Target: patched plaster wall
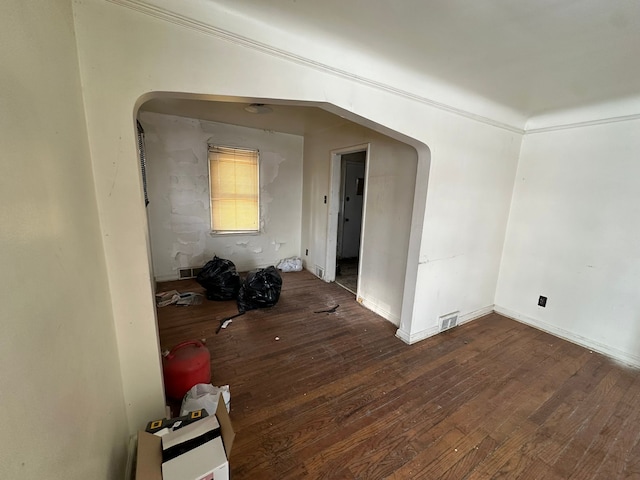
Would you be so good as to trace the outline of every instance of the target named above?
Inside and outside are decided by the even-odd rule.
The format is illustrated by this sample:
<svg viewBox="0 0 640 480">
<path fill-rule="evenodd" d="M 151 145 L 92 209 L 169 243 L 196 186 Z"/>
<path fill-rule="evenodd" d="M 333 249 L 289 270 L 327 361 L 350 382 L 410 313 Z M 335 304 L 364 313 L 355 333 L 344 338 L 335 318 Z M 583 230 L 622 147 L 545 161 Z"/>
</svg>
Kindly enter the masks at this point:
<svg viewBox="0 0 640 480">
<path fill-rule="evenodd" d="M 299 136 L 142 111 L 140 121 L 145 131 L 145 147 L 147 159 L 147 176 L 149 200 L 148 213 L 154 276 L 159 281 L 177 279 L 179 268 L 202 266 L 215 255 L 232 260 L 241 271 L 275 264 L 279 259 L 300 254 L 303 138 Z M 255 235 L 215 235 L 211 233 L 208 174 L 207 142 L 223 145 L 258 149 L 260 153 L 260 233 Z"/>
</svg>

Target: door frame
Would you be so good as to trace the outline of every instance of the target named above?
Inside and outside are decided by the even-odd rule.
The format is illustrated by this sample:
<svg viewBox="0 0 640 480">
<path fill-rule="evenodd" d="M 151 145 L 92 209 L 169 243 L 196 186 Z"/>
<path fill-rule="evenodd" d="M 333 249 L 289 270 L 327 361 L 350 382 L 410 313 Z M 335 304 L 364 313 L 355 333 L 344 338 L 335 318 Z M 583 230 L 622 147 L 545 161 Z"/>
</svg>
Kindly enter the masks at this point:
<svg viewBox="0 0 640 480">
<path fill-rule="evenodd" d="M 331 150 L 330 173 L 330 177 L 328 201 L 328 213 L 325 270 L 324 280 L 327 282 L 334 282 L 336 275 L 337 243 L 338 227 L 339 216 L 341 200 L 340 196 L 342 176 L 342 155 L 364 151 L 366 152 L 365 161 L 365 175 L 363 197 L 362 218 L 359 253 L 357 291 L 361 290 L 360 289 L 363 247 L 365 240 L 363 233 L 365 228 L 370 152 L 370 142 L 357 145 Z"/>
</svg>

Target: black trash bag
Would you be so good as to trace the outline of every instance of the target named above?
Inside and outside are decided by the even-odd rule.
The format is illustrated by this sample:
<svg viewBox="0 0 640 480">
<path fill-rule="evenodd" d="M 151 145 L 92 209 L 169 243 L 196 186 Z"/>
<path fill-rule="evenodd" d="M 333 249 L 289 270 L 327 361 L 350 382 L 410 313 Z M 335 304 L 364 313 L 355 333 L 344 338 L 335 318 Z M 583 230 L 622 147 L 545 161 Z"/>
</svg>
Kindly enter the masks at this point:
<svg viewBox="0 0 640 480">
<path fill-rule="evenodd" d="M 264 269 L 253 270 L 248 273 L 240 289 L 237 300 L 239 312 L 243 313 L 250 310 L 261 308 L 272 307 L 278 302 L 281 290 L 282 280 L 280 275 L 273 265 Z"/>
<path fill-rule="evenodd" d="M 222 301 L 236 299 L 242 282 L 233 262 L 229 260 L 224 259 L 214 256 L 215 257 L 204 266 L 196 278 L 197 282 L 206 289 L 206 298 L 210 300 Z"/>
</svg>

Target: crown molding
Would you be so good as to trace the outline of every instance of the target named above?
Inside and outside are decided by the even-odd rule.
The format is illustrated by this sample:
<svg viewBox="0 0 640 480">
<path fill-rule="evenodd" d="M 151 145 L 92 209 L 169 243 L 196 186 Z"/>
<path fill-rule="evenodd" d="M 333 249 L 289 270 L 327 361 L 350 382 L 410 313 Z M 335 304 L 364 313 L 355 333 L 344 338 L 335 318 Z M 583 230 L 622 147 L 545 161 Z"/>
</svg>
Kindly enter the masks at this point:
<svg viewBox="0 0 640 480">
<path fill-rule="evenodd" d="M 402 97 L 425 104 L 443 111 L 464 117 L 479 122 L 519 134 L 526 133 L 523 129 L 434 100 L 393 86 L 357 75 L 269 45 L 249 38 L 191 18 L 141 0 L 106 0 L 110 3 L 131 9 L 155 18 L 159 19 L 240 45 L 264 53 L 340 77 Z"/>
<path fill-rule="evenodd" d="M 208 35 L 248 48 L 329 74 L 408 99 L 481 123 L 523 135 L 552 132 L 561 130 L 592 126 L 640 119 L 640 114 L 626 115 L 573 123 L 560 124 L 537 128 L 521 128 L 461 109 L 397 87 L 361 76 L 352 73 L 272 46 L 195 19 L 185 16 L 173 11 L 152 4 L 143 0 L 106 0 L 110 3 L 121 6 L 164 21 Z"/>
<path fill-rule="evenodd" d="M 545 127 L 525 129 L 525 134 L 531 134 L 552 132 L 562 130 L 585 127 L 621 122 L 625 121 L 638 120 L 640 119 L 640 114 L 631 114 L 633 115 L 618 116 L 588 121 L 554 125 Z"/>
</svg>

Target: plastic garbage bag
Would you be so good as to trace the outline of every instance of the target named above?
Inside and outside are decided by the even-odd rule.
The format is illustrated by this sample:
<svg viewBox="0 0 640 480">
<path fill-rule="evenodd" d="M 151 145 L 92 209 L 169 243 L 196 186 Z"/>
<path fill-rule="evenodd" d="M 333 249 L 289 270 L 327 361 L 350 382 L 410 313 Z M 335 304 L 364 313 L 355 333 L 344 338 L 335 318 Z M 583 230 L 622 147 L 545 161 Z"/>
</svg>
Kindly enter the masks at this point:
<svg viewBox="0 0 640 480">
<path fill-rule="evenodd" d="M 206 299 L 219 301 L 228 300 L 236 299 L 240 287 L 241 281 L 240 277 L 233 262 L 229 260 L 224 259 L 214 256 L 215 257 L 204 266 L 196 278 L 197 282 L 206 289 Z"/>
<path fill-rule="evenodd" d="M 218 387 L 208 384 L 196 384 L 186 393 L 183 399 L 180 412 L 180 416 L 186 415 L 190 412 L 202 409 L 205 409 L 209 415 L 215 415 L 218 402 L 219 394 L 222 393 L 222 397 L 228 412 L 230 409 L 230 392 L 229 385 Z"/>
<path fill-rule="evenodd" d="M 281 260 L 277 266 L 277 268 L 283 272 L 293 272 L 302 271 L 303 267 L 302 266 L 302 261 L 300 257 L 289 257 Z"/>
<path fill-rule="evenodd" d="M 242 285 L 238 294 L 238 310 L 242 313 L 251 310 L 261 308 L 272 307 L 278 302 L 280 295 L 282 283 L 281 277 L 275 267 L 271 266 L 264 269 L 253 270 L 248 273 Z"/>
</svg>

